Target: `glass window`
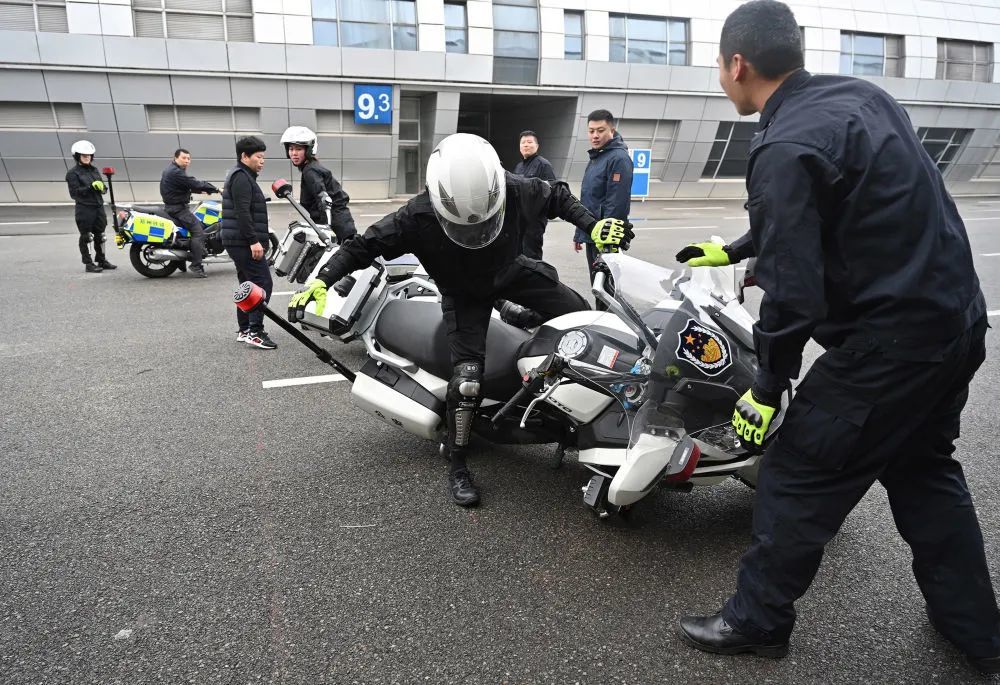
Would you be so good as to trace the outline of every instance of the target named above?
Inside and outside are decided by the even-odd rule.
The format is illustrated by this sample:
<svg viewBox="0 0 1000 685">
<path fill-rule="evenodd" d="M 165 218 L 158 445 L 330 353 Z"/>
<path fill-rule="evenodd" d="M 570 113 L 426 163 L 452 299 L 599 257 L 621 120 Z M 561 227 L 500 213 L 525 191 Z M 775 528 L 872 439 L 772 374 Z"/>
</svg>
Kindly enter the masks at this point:
<svg viewBox="0 0 1000 685">
<path fill-rule="evenodd" d="M 495 56 L 532 58 L 537 58 L 538 54 L 539 39 L 537 33 L 531 33 L 498 31 L 495 35 L 495 41 L 494 52 Z"/>
<path fill-rule="evenodd" d="M 943 175 L 959 152 L 967 137 L 971 133 L 971 129 L 929 128 L 922 127 L 917 130 L 917 135 L 927 153 L 937 166 Z"/>
<path fill-rule="evenodd" d="M 392 20 L 394 24 L 407 24 L 416 25 L 416 9 L 414 0 L 393 0 L 392 5 Z"/>
<path fill-rule="evenodd" d="M 533 85 L 537 84 L 539 51 L 538 10 L 536 6 L 525 6 L 528 2 L 520 0 L 502 0 L 505 4 L 500 4 L 501 0 L 497 0 L 493 5 L 494 29 L 494 82 Z"/>
<path fill-rule="evenodd" d="M 253 42 L 254 38 L 252 19 L 252 9 L 250 3 L 229 0 L 224 10 L 222 0 L 207 0 L 203 2 L 179 2 L 175 0 L 133 0 L 133 17 L 136 37 L 184 38 L 236 42 Z"/>
<path fill-rule="evenodd" d="M 564 58 L 570 60 L 583 60 L 583 12 L 578 12 L 564 11 L 564 31 L 565 35 Z"/>
<path fill-rule="evenodd" d="M 384 0 L 340 0 L 341 19 L 351 21 L 389 24 L 389 4 Z"/>
<path fill-rule="evenodd" d="M 468 53 L 467 32 L 466 5 L 457 3 L 445 3 L 444 8 L 446 52 Z"/>
<path fill-rule="evenodd" d="M 890 76 L 894 77 L 903 75 L 902 45 L 902 37 L 842 32 L 841 43 L 840 72 L 845 75 L 871 76 Z"/>
<path fill-rule="evenodd" d="M 336 0 L 312 0 L 312 15 L 314 19 L 337 19 L 336 6 Z"/>
<path fill-rule="evenodd" d="M 984 82 L 991 82 L 993 74 L 993 45 L 989 43 L 978 43 L 967 41 L 944 40 L 938 39 L 938 57 L 936 77 L 940 79 L 970 80 Z"/>
<path fill-rule="evenodd" d="M 338 46 L 338 29 L 336 21 L 314 20 L 313 21 L 313 41 L 315 45 Z"/>
<path fill-rule="evenodd" d="M 755 122 L 720 122 L 718 128 L 714 144 L 710 151 L 709 158 L 703 171 L 702 178 L 716 179 L 721 178 L 744 178 L 747 170 L 749 147 L 757 126 Z"/>
<path fill-rule="evenodd" d="M 493 4 L 494 30 L 527 31 L 538 32 L 538 12 L 536 8 L 530 7 L 517 7 L 506 5 Z"/>
<path fill-rule="evenodd" d="M 626 15 L 610 15 L 610 61 L 615 62 L 685 65 L 688 60 L 687 29 L 687 21 Z"/>
<path fill-rule="evenodd" d="M 391 35 L 389 26 L 385 24 L 371 24 L 341 21 L 340 26 L 342 46 L 347 47 L 391 49 Z"/>
<path fill-rule="evenodd" d="M 409 50 L 413 51 L 417 50 L 417 26 L 397 25 L 393 27 L 393 49 L 398 50 Z"/>
</svg>

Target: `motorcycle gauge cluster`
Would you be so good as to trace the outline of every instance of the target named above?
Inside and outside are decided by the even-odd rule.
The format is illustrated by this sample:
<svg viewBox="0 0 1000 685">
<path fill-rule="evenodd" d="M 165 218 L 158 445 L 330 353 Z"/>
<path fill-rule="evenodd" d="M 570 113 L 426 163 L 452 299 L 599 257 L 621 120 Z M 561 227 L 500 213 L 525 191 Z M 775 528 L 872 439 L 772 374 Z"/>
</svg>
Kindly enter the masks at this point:
<svg viewBox="0 0 1000 685">
<path fill-rule="evenodd" d="M 589 346 L 589 339 L 585 331 L 579 330 L 571 330 L 564 334 L 557 343 L 556 348 L 556 353 L 565 360 L 574 359 L 580 356 L 586 352 Z"/>
</svg>

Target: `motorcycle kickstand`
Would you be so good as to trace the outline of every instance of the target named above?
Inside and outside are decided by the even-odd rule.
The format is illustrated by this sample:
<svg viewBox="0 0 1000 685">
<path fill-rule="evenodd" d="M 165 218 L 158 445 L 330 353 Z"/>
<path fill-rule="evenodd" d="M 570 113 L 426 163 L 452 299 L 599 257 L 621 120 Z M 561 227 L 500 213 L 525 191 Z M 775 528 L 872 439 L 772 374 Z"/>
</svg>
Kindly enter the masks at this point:
<svg viewBox="0 0 1000 685">
<path fill-rule="evenodd" d="M 557 446 L 549 465 L 552 470 L 558 470 L 562 466 L 564 459 L 567 446 L 561 443 L 557 445 Z"/>
</svg>

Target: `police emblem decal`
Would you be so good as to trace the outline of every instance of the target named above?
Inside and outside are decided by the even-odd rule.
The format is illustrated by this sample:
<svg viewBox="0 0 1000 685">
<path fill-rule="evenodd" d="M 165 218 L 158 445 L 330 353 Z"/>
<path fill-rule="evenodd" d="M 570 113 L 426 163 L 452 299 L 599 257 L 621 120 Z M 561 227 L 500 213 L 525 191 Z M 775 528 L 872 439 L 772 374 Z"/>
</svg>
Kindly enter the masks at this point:
<svg viewBox="0 0 1000 685">
<path fill-rule="evenodd" d="M 721 373 L 731 365 L 732 361 L 731 352 L 728 340 L 722 335 L 698 323 L 694 319 L 689 319 L 684 329 L 678 333 L 678 346 L 676 352 L 677 357 L 695 366 L 707 376 L 715 376 Z"/>
</svg>

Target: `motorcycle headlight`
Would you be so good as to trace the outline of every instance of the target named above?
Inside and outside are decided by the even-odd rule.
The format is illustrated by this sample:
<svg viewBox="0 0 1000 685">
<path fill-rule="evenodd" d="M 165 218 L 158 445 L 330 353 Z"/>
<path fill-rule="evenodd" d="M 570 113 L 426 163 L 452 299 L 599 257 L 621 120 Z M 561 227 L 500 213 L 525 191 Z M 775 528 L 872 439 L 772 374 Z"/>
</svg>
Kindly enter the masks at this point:
<svg viewBox="0 0 1000 685">
<path fill-rule="evenodd" d="M 587 350 L 589 346 L 589 338 L 585 331 L 579 330 L 571 330 L 563 335 L 558 341 L 556 345 L 556 354 L 565 360 L 574 359 L 584 354 Z"/>
</svg>

